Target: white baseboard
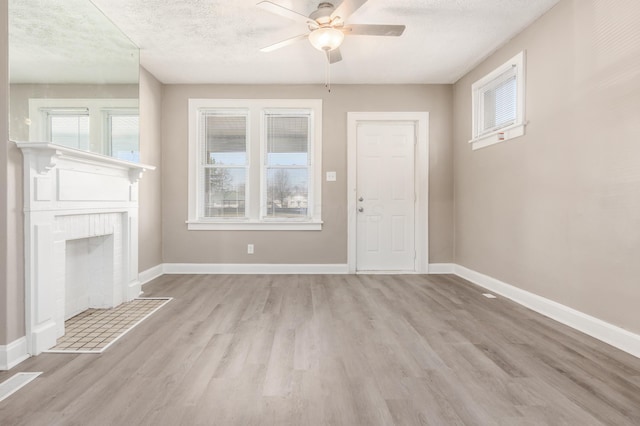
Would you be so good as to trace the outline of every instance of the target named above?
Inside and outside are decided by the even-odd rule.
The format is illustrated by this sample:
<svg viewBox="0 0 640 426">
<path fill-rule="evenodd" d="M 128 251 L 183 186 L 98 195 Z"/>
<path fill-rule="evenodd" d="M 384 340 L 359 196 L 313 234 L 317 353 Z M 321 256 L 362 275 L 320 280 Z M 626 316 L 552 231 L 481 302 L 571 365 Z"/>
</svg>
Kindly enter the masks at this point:
<svg viewBox="0 0 640 426">
<path fill-rule="evenodd" d="M 454 267 L 455 265 L 451 263 L 432 263 L 428 265 L 428 273 L 431 274 L 453 274 L 454 272 Z"/>
<path fill-rule="evenodd" d="M 348 264 L 195 264 L 167 263 L 162 265 L 164 273 L 169 274 L 348 274 Z"/>
<path fill-rule="evenodd" d="M 510 299 L 532 310 L 555 320 L 628 353 L 640 358 L 640 336 L 629 331 L 561 304 L 516 287 L 486 275 L 456 264 L 453 271 L 456 275 L 484 288 Z"/>
<path fill-rule="evenodd" d="M 163 268 L 164 264 L 159 264 L 155 266 L 139 273 L 139 280 L 142 286 L 156 278 L 161 277 L 164 273 Z"/>
<path fill-rule="evenodd" d="M 6 345 L 0 345 L 0 370 L 8 370 L 12 368 L 28 358 L 29 358 L 29 354 L 27 352 L 27 341 L 26 337 L 22 337 Z"/>
</svg>

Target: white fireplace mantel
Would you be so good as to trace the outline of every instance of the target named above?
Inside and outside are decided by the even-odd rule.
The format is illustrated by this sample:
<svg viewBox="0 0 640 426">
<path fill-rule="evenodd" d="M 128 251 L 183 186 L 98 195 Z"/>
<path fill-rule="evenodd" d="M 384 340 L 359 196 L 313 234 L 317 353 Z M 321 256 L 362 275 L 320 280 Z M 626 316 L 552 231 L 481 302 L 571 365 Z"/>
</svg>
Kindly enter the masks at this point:
<svg viewBox="0 0 640 426">
<path fill-rule="evenodd" d="M 45 173 L 49 170 L 55 167 L 59 158 L 70 158 L 80 162 L 114 168 L 124 168 L 129 170 L 132 183 L 138 182 L 143 172 L 147 170 L 155 170 L 154 166 L 147 165 L 121 160 L 115 158 L 45 142 L 15 142 L 18 147 L 25 153 L 29 154 L 37 161 L 33 164 L 37 169 L 38 173 Z"/>
<path fill-rule="evenodd" d="M 112 307 L 138 296 L 141 288 L 138 277 L 138 182 L 143 172 L 156 168 L 44 142 L 15 142 L 23 152 L 24 164 L 25 264 L 25 307 L 28 354 L 36 355 L 54 346 L 58 337 L 64 335 L 66 258 L 66 241 L 86 238 L 103 237 L 109 239 L 108 249 L 103 248 L 104 258 L 109 265 L 96 266 L 106 276 L 94 277 L 101 287 L 93 290 L 99 297 L 92 296 L 93 307 Z"/>
</svg>

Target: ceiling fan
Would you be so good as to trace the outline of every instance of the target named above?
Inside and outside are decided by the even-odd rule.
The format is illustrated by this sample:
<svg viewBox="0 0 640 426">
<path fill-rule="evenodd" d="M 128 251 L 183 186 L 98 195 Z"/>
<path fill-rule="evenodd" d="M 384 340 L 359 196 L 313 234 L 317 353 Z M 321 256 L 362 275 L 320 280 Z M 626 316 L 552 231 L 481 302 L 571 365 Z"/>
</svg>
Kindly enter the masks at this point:
<svg viewBox="0 0 640 426">
<path fill-rule="evenodd" d="M 339 47 L 347 35 L 390 36 L 401 36 L 405 29 L 404 25 L 345 24 L 346 19 L 359 8 L 367 2 L 367 0 L 345 0 L 336 8 L 331 2 L 323 2 L 319 3 L 317 10 L 313 11 L 308 17 L 304 15 L 269 1 L 261 1 L 256 5 L 269 12 L 300 22 L 304 23 L 308 26 L 309 32 L 285 40 L 263 48 L 260 51 L 269 52 L 284 47 L 300 40 L 307 39 L 318 50 L 326 52 L 327 59 L 330 64 L 343 60 Z"/>
</svg>

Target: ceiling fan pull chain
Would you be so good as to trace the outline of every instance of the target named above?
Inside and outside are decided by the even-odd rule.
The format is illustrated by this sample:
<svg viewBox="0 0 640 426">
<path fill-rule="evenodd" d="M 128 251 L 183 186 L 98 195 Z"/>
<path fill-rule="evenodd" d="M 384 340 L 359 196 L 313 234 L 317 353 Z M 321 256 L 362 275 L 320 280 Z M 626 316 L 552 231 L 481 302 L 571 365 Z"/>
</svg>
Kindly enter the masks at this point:
<svg viewBox="0 0 640 426">
<path fill-rule="evenodd" d="M 329 63 L 325 66 L 327 66 L 327 70 L 328 76 L 327 81 L 328 79 L 328 91 L 330 94 L 331 90 L 331 64 Z"/>
<path fill-rule="evenodd" d="M 325 64 L 325 88 L 329 87 L 328 86 L 328 66 L 329 65 Z"/>
<path fill-rule="evenodd" d="M 327 50 L 326 53 L 327 57 L 327 61 L 325 65 L 325 86 L 328 90 L 329 94 L 331 92 L 330 75 L 330 68 L 331 70 L 330 63 L 330 51 Z"/>
</svg>

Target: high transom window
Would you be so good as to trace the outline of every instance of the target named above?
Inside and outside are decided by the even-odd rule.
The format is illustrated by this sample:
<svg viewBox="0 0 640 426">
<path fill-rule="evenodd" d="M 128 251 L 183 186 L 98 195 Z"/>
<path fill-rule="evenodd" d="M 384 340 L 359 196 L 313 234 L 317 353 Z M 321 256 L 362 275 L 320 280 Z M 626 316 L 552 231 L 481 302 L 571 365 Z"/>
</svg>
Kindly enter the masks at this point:
<svg viewBox="0 0 640 426">
<path fill-rule="evenodd" d="M 525 123 L 524 118 L 524 51 L 517 55 L 472 85 L 472 107 L 473 123 L 471 144 L 473 149 L 477 149 L 523 135 Z"/>
</svg>

